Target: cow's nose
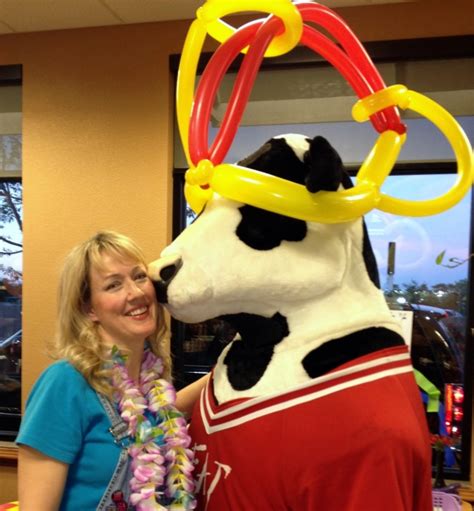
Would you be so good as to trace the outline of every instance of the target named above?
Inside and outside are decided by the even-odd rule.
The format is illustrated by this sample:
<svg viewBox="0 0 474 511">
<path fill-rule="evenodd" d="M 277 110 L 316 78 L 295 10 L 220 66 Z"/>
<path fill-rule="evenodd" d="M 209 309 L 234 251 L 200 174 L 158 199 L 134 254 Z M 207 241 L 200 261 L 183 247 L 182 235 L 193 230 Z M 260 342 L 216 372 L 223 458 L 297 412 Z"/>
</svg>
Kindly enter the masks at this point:
<svg viewBox="0 0 474 511">
<path fill-rule="evenodd" d="M 173 264 L 169 264 L 161 268 L 159 272 L 160 279 L 163 283 L 168 284 L 175 276 L 179 270 L 182 265 L 182 263 L 181 259 Z"/>
<path fill-rule="evenodd" d="M 169 255 L 161 258 L 151 263 L 147 269 L 155 287 L 157 298 L 160 303 L 168 303 L 167 290 L 169 285 L 178 272 L 182 265 L 182 260 L 180 256 Z"/>
</svg>

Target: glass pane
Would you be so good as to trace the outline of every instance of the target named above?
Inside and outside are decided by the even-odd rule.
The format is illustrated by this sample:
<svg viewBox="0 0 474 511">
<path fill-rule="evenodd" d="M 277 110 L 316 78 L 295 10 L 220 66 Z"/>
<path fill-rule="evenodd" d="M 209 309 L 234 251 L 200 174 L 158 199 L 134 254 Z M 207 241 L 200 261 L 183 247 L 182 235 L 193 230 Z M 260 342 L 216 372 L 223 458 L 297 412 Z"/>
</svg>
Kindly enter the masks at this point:
<svg viewBox="0 0 474 511">
<path fill-rule="evenodd" d="M 13 440 L 18 429 L 21 411 L 21 345 L 22 335 L 21 312 L 22 270 L 22 231 L 21 227 L 22 211 L 22 186 L 20 182 L 0 181 L 0 276 L 1 280 L 0 289 L 0 439 Z"/>
<path fill-rule="evenodd" d="M 0 440 L 14 441 L 19 426 L 21 414 L 21 355 L 22 327 L 21 323 L 22 297 L 22 187 L 21 180 L 22 158 L 21 113 L 21 86 L 6 86 L 1 88 L 0 101 Z"/>
<path fill-rule="evenodd" d="M 383 291 L 391 308 L 412 311 L 411 353 L 414 367 L 433 383 L 441 393 L 441 408 L 437 417 L 428 416 L 432 432 L 451 437 L 453 445 L 445 457 L 445 463 L 450 469 L 458 470 L 462 452 L 465 358 L 467 335 L 469 258 L 471 195 L 470 192 L 459 204 L 442 214 L 419 218 L 398 217 L 374 210 L 366 216 L 367 226 L 378 264 Z M 452 184 L 456 176 L 441 174 L 424 174 L 405 176 L 390 176 L 384 184 L 384 192 L 397 197 L 402 191 L 406 198 L 414 200 L 437 196 L 446 191 Z"/>
</svg>

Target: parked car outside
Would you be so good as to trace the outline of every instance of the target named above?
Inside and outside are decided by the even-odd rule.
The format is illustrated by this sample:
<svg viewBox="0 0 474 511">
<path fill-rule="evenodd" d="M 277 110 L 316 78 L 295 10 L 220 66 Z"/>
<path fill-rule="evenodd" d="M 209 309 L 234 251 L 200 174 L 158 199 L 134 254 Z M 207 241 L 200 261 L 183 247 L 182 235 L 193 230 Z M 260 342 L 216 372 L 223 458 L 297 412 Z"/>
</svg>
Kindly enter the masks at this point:
<svg viewBox="0 0 474 511">
<path fill-rule="evenodd" d="M 0 440 L 13 441 L 16 436 L 21 420 L 21 352 L 22 330 L 20 329 L 15 333 L 0 341 Z"/>
<path fill-rule="evenodd" d="M 402 308 L 414 311 L 411 354 L 414 367 L 433 383 L 440 391 L 443 398 L 445 384 L 454 383 L 463 384 L 463 355 L 456 340 L 448 327 L 443 320 L 448 317 L 444 309 L 427 305 L 406 303 Z"/>
</svg>

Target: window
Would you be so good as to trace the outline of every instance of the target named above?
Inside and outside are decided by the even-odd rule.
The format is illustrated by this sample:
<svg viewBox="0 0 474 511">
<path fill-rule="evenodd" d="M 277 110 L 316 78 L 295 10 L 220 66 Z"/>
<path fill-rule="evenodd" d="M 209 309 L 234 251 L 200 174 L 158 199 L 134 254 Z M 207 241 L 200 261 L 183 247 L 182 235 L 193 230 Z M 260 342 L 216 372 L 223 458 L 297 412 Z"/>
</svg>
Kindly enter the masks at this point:
<svg viewBox="0 0 474 511">
<path fill-rule="evenodd" d="M 445 462 L 451 477 L 469 479 L 471 429 L 472 359 L 473 293 L 472 258 L 474 243 L 472 231 L 473 215 L 472 195 L 468 194 L 458 205 L 444 213 L 424 218 L 405 218 L 374 211 L 366 216 L 369 234 L 376 254 L 382 287 L 391 309 L 408 318 L 408 335 L 414 367 L 426 376 L 441 391 L 441 413 L 428 415 L 431 428 L 451 436 L 455 443 Z M 260 70 L 242 122 L 225 161 L 238 161 L 274 135 L 290 132 L 325 136 L 337 149 L 346 165 L 354 175 L 378 136 L 368 123 L 358 124 L 350 119 L 351 107 L 356 99 L 336 71 L 298 49 L 295 58 L 283 58 L 280 66 L 277 58 Z M 368 45 L 369 53 L 381 56 L 376 63 L 387 84 L 402 83 L 433 98 L 455 116 L 470 140 L 474 140 L 474 76 L 473 55 L 464 49 L 473 47 L 463 38 L 442 38 L 428 41 L 406 41 Z M 403 114 L 409 135 L 396 166 L 384 184 L 383 191 L 391 195 L 418 200 L 437 196 L 450 187 L 455 179 L 456 166 L 451 148 L 444 137 L 429 121 L 409 112 Z M 219 352 L 233 336 L 220 321 L 194 325 L 173 322 L 173 348 L 179 376 L 185 382 L 208 370 Z M 175 157 L 175 236 L 181 231 L 192 217 L 182 197 L 182 181 L 186 163 L 176 134 Z M 209 137 L 214 138 L 227 103 L 234 77 L 230 71 L 225 77 L 214 105 Z"/>
<path fill-rule="evenodd" d="M 22 278 L 22 187 L 21 178 L 22 158 L 21 113 L 21 68 L 17 66 L 7 66 L 0 69 L 0 440 L 14 440 L 19 427 L 21 410 L 21 346 L 22 336 L 21 313 Z"/>
<path fill-rule="evenodd" d="M 466 354 L 469 342 L 468 328 L 469 308 L 469 259 L 472 225 L 472 197 L 470 192 L 459 204 L 443 213 L 427 217 L 414 218 L 395 216 L 375 210 L 366 215 L 368 231 L 378 264 L 382 288 L 391 309 L 395 310 L 410 311 L 411 333 L 407 340 L 410 345 L 413 366 L 441 391 L 439 414 L 427 414 L 432 430 L 451 437 L 454 444 L 444 459 L 448 470 L 457 475 L 465 472 L 466 468 L 469 441 L 470 422 L 464 418 L 465 407 L 464 388 L 469 382 Z M 384 190 L 391 195 L 398 195 L 398 190 L 407 198 L 418 200 L 439 195 L 451 186 L 455 174 L 449 172 L 449 165 L 432 163 L 405 166 L 402 174 L 393 173 L 387 180 Z"/>
</svg>

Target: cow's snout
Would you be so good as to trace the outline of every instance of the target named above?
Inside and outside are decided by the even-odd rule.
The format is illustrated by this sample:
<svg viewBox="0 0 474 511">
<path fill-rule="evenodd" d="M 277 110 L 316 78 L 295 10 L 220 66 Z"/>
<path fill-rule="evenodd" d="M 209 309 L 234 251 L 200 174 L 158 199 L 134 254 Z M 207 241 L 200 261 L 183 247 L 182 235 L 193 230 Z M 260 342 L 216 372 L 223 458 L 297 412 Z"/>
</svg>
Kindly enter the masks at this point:
<svg viewBox="0 0 474 511">
<path fill-rule="evenodd" d="M 169 255 L 161 258 L 151 263 L 148 268 L 149 275 L 152 280 L 155 287 L 157 298 L 160 303 L 168 303 L 167 290 L 169 285 L 178 272 L 182 265 L 182 260 L 180 256 Z"/>
</svg>

